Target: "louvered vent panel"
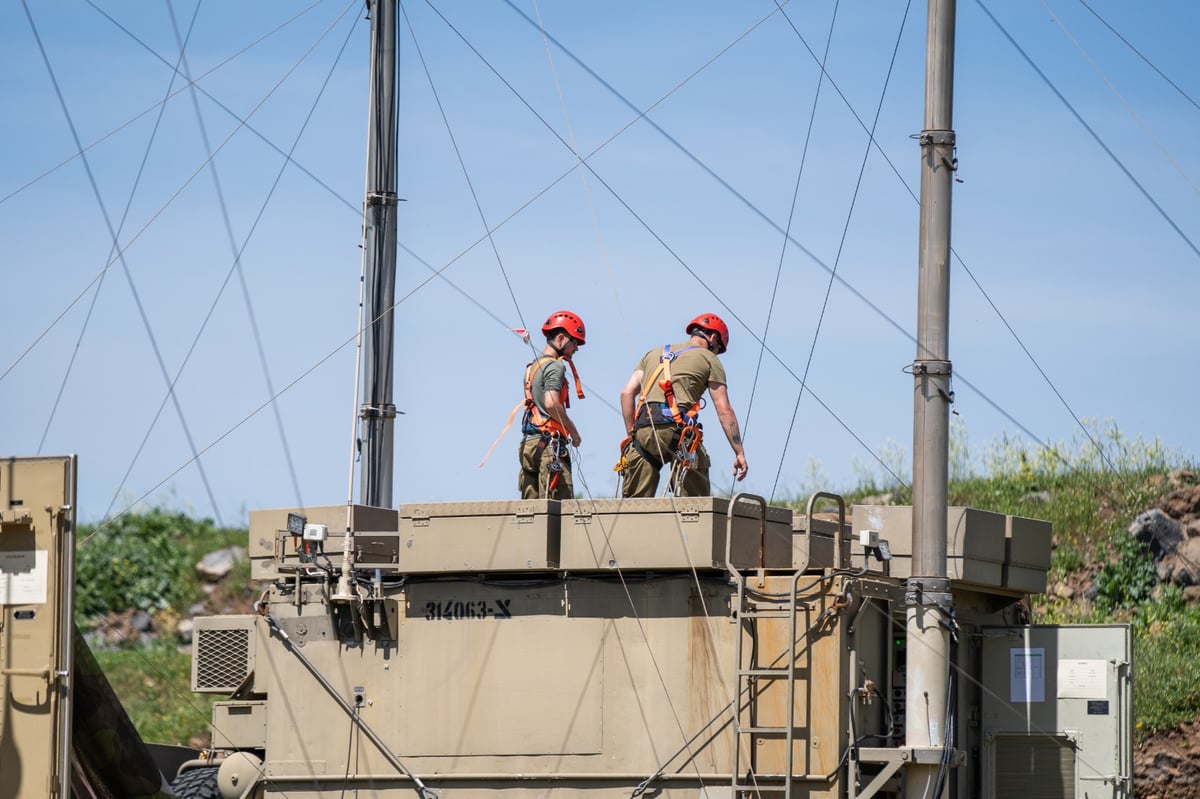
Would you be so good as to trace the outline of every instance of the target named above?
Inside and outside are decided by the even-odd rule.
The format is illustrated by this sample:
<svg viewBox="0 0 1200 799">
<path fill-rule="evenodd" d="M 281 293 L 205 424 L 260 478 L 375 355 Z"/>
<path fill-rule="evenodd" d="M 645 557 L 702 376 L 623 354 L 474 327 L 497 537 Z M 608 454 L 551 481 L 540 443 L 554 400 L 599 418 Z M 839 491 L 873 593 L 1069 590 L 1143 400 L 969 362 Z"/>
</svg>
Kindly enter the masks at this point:
<svg viewBox="0 0 1200 799">
<path fill-rule="evenodd" d="M 193 691 L 200 692 L 229 693 L 238 688 L 250 673 L 250 643 L 252 630 L 245 628 L 200 628 L 196 630 L 193 675 Z"/>
<path fill-rule="evenodd" d="M 1024 799 L 1075 799 L 1075 780 L 1076 750 L 1066 738 L 1050 736 L 1001 735 L 995 741 L 995 767 L 996 783 L 993 797 L 1020 797 Z"/>
</svg>

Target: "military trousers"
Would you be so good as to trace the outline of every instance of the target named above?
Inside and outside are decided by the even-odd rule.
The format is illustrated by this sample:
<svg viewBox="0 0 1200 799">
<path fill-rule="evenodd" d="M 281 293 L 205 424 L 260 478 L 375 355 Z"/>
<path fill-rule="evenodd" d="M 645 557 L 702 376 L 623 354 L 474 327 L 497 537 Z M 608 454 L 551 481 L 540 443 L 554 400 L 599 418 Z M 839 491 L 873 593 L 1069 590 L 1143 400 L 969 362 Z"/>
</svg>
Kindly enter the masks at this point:
<svg viewBox="0 0 1200 799">
<path fill-rule="evenodd" d="M 679 427 L 659 425 L 636 428 L 632 437 L 651 458 L 644 457 L 632 443 L 625 452 L 626 464 L 623 473 L 621 494 L 623 498 L 652 497 L 656 495 L 660 479 L 660 472 L 665 465 L 669 469 L 672 492 L 675 496 L 707 496 L 711 494 L 709 475 L 710 459 L 702 442 L 694 452 L 695 460 L 684 473 L 681 485 L 676 485 L 681 465 L 674 455 Z"/>
<path fill-rule="evenodd" d="M 522 499 L 573 499 L 573 490 L 568 442 L 560 437 L 524 437 L 520 443 L 519 450 L 520 473 L 518 479 L 518 486 Z"/>
</svg>

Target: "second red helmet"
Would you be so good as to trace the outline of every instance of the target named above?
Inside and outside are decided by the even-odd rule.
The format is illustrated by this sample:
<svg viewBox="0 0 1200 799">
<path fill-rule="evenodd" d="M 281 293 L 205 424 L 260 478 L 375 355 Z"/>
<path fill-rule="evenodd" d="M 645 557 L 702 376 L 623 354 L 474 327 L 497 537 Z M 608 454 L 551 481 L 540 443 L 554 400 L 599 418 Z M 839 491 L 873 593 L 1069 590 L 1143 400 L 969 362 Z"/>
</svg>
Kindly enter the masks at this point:
<svg viewBox="0 0 1200 799">
<path fill-rule="evenodd" d="M 699 314 L 689 322 L 685 330 L 686 334 L 691 335 L 694 329 L 699 328 L 716 333 L 720 342 L 720 352 L 724 352 L 728 348 L 729 338 L 729 329 L 723 320 L 715 314 Z"/>
<path fill-rule="evenodd" d="M 570 336 L 576 339 L 582 344 L 586 342 L 586 331 L 584 323 L 580 317 L 568 310 L 561 310 L 553 313 L 547 318 L 541 329 L 543 333 L 548 336 L 552 330 L 562 329 Z"/>
</svg>

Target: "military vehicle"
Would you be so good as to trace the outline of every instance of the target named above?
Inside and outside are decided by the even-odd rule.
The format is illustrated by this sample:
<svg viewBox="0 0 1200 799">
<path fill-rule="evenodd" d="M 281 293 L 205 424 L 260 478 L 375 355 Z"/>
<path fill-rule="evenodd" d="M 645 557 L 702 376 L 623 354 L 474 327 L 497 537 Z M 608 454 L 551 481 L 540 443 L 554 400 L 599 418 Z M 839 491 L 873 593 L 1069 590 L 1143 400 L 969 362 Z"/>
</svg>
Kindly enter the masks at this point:
<svg viewBox="0 0 1200 799">
<path fill-rule="evenodd" d="M 1044 590 L 1052 535 L 1048 523 L 945 504 L 945 411 L 950 361 L 922 335 L 914 370 L 919 420 L 926 397 L 936 418 L 915 425 L 942 453 L 941 464 L 915 466 L 914 507 L 847 506 L 836 494 L 816 493 L 802 514 L 752 495 L 392 504 L 390 368 L 391 280 L 384 271 L 368 273 L 362 442 L 362 501 L 250 512 L 248 551 L 261 592 L 251 614 L 198 618 L 194 633 L 191 690 L 224 696 L 214 707 L 209 749 L 182 754 L 144 746 L 117 708 L 99 725 L 97 709 L 115 703 L 72 631 L 76 464 L 74 457 L 10 459 L 0 464 L 0 684 L 6 698 L 0 724 L 0 797 L 132 796 L 250 797 L 627 797 L 865 799 L 872 797 L 1131 797 L 1131 638 L 1127 627 L 1027 625 L 1027 597 Z M 395 159 L 371 157 L 365 245 L 371 261 L 394 254 Z M 370 2 L 378 90 L 393 76 L 395 3 Z M 395 105 L 372 101 L 371 134 L 387 136 Z M 921 147 L 953 150 L 953 133 L 930 123 Z M 924 159 L 946 188 L 950 179 L 948 157 Z"/>
<path fill-rule="evenodd" d="M 189 755 L 180 774 L 168 773 L 180 796 L 544 796 L 900 796 L 899 770 L 923 759 L 935 761 L 948 797 L 1131 796 L 1129 630 L 1124 626 L 1030 626 L 1021 624 L 1025 598 L 1044 587 L 1050 556 L 1049 524 L 967 508 L 948 509 L 952 610 L 927 605 L 924 622 L 951 630 L 947 713 L 926 719 L 926 698 L 910 695 L 904 613 L 911 569 L 911 508 L 891 506 L 844 507 L 833 495 L 816 496 L 802 515 L 744 494 L 733 497 L 403 504 L 397 510 L 357 505 L 253 511 L 250 521 L 251 572 L 264 586 L 254 614 L 198 618 L 195 627 L 192 690 L 226 695 L 213 709 L 211 749 Z M 1 683 L 7 700 L 0 732 L 4 796 L 64 796 L 107 766 L 132 784 L 108 795 L 153 796 L 160 788 L 152 762 L 179 767 L 113 731 L 89 729 L 86 718 L 104 698 L 71 635 L 70 592 L 74 458 L 31 458 L 0 464 Z M 907 745 L 905 727 L 914 714 L 946 743 L 940 748 Z"/>
</svg>

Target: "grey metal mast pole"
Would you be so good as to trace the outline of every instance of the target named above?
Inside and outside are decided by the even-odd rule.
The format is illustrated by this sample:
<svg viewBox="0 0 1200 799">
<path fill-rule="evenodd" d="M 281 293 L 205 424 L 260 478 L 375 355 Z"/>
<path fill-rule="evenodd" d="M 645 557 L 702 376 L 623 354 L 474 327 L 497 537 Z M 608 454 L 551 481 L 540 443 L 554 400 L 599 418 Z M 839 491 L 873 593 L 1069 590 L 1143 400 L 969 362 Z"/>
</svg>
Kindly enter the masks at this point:
<svg viewBox="0 0 1200 799">
<path fill-rule="evenodd" d="M 948 345 L 951 196 L 955 164 L 955 135 L 951 124 L 956 0 L 928 0 L 927 47 L 924 129 L 920 137 L 921 171 L 917 353 L 914 363 L 913 575 L 906 584 L 907 691 L 905 736 L 908 747 L 938 751 L 917 752 L 906 768 L 905 796 L 933 798 L 942 747 L 954 747 L 946 722 L 950 659 L 948 630 L 953 604 L 947 572 L 947 536 L 948 430 L 951 368 Z"/>
<path fill-rule="evenodd" d="M 371 27 L 371 81 L 369 101 L 367 175 L 364 208 L 364 329 L 362 402 L 359 409 L 361 453 L 361 502 L 370 506 L 391 507 L 393 494 L 394 424 L 396 413 L 393 397 L 394 300 L 396 264 L 397 156 L 396 51 L 397 29 L 396 0 L 368 0 Z"/>
</svg>

